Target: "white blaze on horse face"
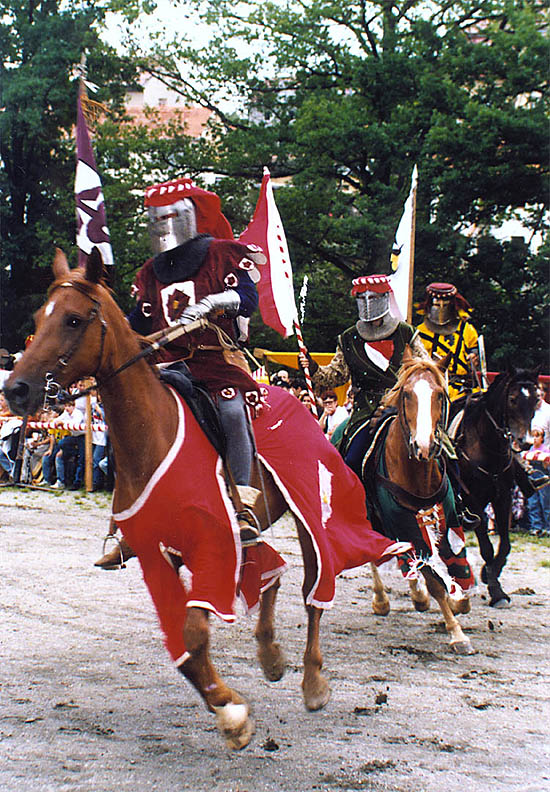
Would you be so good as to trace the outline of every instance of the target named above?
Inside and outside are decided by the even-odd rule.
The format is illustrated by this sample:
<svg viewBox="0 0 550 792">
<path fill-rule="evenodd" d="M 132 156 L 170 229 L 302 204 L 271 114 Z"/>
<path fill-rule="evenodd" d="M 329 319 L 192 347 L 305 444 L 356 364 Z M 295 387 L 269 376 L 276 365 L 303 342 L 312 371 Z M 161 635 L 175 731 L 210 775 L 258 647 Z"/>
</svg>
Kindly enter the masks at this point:
<svg viewBox="0 0 550 792">
<path fill-rule="evenodd" d="M 44 311 L 44 315 L 45 317 L 49 317 L 52 313 L 54 309 L 55 305 L 55 299 L 51 299 L 45 307 Z"/>
<path fill-rule="evenodd" d="M 431 446 L 433 424 L 432 419 L 432 389 L 426 380 L 420 380 L 415 383 L 413 390 L 417 399 L 417 410 L 416 433 L 414 438 L 412 438 L 420 450 L 427 454 Z"/>
</svg>

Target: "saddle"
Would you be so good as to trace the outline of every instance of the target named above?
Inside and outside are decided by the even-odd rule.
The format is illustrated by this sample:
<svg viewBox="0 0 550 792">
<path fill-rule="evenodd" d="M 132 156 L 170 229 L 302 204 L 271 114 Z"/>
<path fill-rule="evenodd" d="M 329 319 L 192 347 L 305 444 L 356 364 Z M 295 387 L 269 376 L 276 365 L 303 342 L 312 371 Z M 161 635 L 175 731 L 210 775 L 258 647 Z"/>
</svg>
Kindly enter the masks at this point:
<svg viewBox="0 0 550 792">
<path fill-rule="evenodd" d="M 207 438 L 221 458 L 225 459 L 227 442 L 217 409 L 215 404 L 203 383 L 192 375 L 185 361 L 178 361 L 160 369 L 160 379 L 175 389 L 184 399 Z"/>
</svg>

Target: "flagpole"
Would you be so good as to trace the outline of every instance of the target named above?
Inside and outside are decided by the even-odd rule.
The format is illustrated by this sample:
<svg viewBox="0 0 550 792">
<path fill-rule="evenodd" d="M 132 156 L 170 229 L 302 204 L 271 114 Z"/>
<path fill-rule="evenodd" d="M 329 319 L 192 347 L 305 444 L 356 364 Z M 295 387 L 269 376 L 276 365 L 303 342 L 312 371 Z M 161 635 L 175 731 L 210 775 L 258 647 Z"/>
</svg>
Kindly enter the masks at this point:
<svg viewBox="0 0 550 792">
<path fill-rule="evenodd" d="M 410 245 L 409 268 L 408 291 L 408 296 L 407 319 L 408 323 L 412 325 L 413 315 L 413 293 L 414 271 L 415 245 L 416 210 L 416 200 L 417 186 L 415 185 L 412 195 L 412 207 L 411 226 Z"/>
</svg>

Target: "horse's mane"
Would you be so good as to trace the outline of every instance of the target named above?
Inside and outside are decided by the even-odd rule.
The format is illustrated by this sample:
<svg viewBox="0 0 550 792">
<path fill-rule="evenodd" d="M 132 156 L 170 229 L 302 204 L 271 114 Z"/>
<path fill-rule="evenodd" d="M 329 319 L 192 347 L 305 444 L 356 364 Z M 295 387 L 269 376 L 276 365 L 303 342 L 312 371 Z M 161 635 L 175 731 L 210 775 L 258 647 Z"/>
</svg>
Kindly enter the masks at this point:
<svg viewBox="0 0 550 792">
<path fill-rule="evenodd" d="M 387 391 L 380 403 L 380 408 L 393 407 L 397 405 L 399 400 L 399 395 L 403 387 L 410 377 L 418 373 L 422 373 L 426 371 L 432 373 L 435 378 L 438 385 L 446 391 L 446 385 L 444 375 L 436 363 L 429 359 L 425 358 L 415 358 L 412 363 L 403 364 L 398 371 L 396 384 L 391 389 Z"/>
</svg>

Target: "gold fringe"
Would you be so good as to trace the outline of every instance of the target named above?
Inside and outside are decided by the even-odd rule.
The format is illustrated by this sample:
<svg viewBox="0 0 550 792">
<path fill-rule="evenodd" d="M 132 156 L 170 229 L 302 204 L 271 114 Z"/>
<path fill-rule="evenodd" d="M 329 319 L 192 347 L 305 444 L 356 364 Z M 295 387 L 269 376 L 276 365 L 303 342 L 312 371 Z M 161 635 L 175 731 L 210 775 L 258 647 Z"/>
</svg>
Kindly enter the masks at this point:
<svg viewBox="0 0 550 792">
<path fill-rule="evenodd" d="M 108 109 L 106 105 L 91 99 L 86 95 L 81 95 L 80 99 L 83 112 L 88 127 L 95 127 L 101 116 L 108 114 Z"/>
</svg>

